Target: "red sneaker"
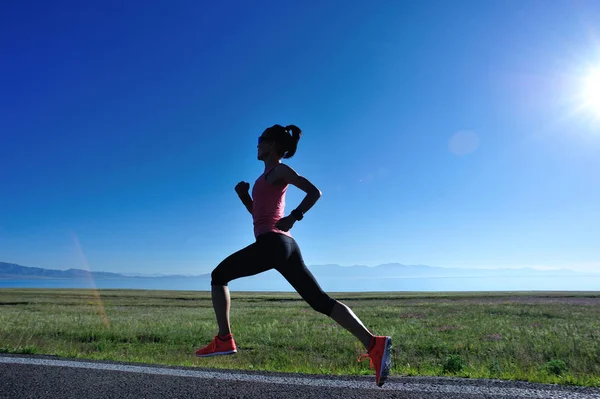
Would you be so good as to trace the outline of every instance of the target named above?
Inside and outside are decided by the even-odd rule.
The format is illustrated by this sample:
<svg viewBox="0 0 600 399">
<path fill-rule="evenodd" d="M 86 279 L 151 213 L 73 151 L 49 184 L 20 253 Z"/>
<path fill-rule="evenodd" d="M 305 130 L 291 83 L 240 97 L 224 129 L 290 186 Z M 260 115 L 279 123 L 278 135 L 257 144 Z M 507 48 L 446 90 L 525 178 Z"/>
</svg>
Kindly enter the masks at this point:
<svg viewBox="0 0 600 399">
<path fill-rule="evenodd" d="M 233 354 L 237 352 L 236 343 L 231 335 L 229 339 L 223 340 L 216 336 L 215 336 L 212 342 L 206 346 L 200 349 L 195 352 L 196 356 L 201 357 L 205 357 L 219 355 L 224 355 Z"/>
<path fill-rule="evenodd" d="M 359 356 L 358 361 L 360 362 L 366 359 L 367 357 L 370 358 L 370 367 L 371 369 L 375 368 L 376 380 L 376 385 L 381 387 L 387 379 L 392 365 L 391 359 L 392 339 L 388 336 L 374 336 L 374 342 L 368 352 Z"/>
</svg>

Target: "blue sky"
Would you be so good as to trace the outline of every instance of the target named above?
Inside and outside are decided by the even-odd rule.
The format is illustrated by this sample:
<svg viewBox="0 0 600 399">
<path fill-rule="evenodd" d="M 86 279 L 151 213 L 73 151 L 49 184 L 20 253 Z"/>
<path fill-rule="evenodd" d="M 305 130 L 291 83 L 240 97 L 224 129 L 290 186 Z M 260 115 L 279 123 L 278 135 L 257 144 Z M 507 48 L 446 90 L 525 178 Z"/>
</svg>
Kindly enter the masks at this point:
<svg viewBox="0 0 600 399">
<path fill-rule="evenodd" d="M 138 273 L 206 273 L 228 254 L 253 242 L 251 218 L 232 190 L 239 180 L 254 182 L 263 169 L 256 157 L 256 138 L 268 125 L 297 124 L 304 131 L 296 156 L 287 163 L 322 189 L 322 199 L 292 231 L 308 264 L 374 265 L 393 262 L 451 267 L 520 267 L 565 268 L 591 271 L 600 269 L 600 111 L 582 110 L 581 83 L 587 71 L 600 66 L 600 3 L 592 1 L 410 2 L 238 2 L 147 2 L 141 7 L 138 2 L 16 2 L 4 7 L 0 22 L 0 261 L 58 269 L 89 267 L 93 270 Z M 302 198 L 302 193 L 292 187 L 288 192 L 288 213 Z"/>
</svg>

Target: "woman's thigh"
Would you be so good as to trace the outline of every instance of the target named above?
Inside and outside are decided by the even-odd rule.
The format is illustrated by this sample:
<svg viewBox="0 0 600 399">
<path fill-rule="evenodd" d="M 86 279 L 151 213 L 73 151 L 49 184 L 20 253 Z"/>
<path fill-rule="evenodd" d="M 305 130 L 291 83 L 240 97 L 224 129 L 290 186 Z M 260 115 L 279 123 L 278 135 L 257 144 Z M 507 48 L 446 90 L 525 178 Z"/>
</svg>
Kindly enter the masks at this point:
<svg viewBox="0 0 600 399">
<path fill-rule="evenodd" d="M 279 261 L 283 248 L 281 242 L 275 239 L 276 237 L 267 236 L 260 238 L 254 243 L 230 255 L 221 262 L 213 271 L 211 275 L 212 278 L 211 285 L 225 285 L 229 282 L 239 278 L 255 275 L 274 268 Z"/>
</svg>

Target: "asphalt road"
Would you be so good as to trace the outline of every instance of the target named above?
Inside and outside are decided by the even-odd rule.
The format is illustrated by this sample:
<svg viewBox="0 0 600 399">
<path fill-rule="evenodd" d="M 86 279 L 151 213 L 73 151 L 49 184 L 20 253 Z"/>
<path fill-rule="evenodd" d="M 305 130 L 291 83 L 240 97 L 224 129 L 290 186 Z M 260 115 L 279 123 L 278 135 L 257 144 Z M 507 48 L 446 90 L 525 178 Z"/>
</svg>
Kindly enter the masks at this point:
<svg viewBox="0 0 600 399">
<path fill-rule="evenodd" d="M 433 399 L 442 398 L 589 398 L 600 399 L 600 389 L 595 389 L 502 381 L 440 378 L 390 377 L 383 387 L 376 387 L 373 377 L 356 377 L 348 378 L 279 373 L 270 373 L 175 367 L 121 363 L 68 360 L 42 356 L 0 355 L 0 398 L 20 399 L 25 398 L 88 398 L 92 399 L 129 398 L 165 399 L 170 398 L 275 398 L 279 399 L 292 398 L 429 398 Z"/>
</svg>

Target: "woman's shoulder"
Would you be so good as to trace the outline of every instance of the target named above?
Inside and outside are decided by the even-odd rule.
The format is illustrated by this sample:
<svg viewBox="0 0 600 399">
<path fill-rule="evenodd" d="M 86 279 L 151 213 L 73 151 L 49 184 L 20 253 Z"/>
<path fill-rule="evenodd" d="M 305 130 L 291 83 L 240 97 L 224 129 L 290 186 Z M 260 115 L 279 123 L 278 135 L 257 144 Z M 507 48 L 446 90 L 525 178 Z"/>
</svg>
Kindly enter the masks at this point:
<svg viewBox="0 0 600 399">
<path fill-rule="evenodd" d="M 265 178 L 272 184 L 277 184 L 277 185 L 281 184 L 282 177 L 286 175 L 292 168 L 288 165 L 283 163 L 279 163 L 267 171 L 265 173 Z"/>
</svg>

